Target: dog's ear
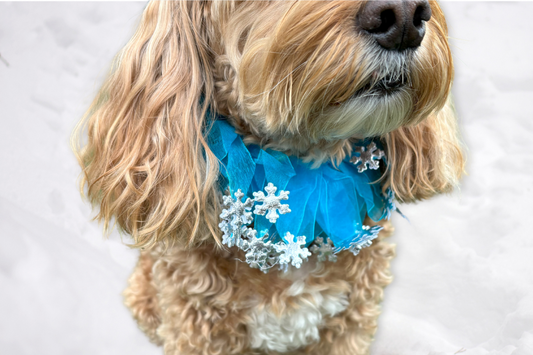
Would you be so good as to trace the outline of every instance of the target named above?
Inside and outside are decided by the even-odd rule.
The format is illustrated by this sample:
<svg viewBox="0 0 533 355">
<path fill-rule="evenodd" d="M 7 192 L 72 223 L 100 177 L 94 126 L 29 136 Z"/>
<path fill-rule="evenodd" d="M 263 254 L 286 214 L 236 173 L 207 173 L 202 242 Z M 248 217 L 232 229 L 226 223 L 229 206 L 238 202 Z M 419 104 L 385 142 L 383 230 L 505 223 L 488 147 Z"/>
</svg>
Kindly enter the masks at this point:
<svg viewBox="0 0 533 355">
<path fill-rule="evenodd" d="M 211 107 L 214 87 L 211 70 L 212 54 L 209 50 L 209 37 L 212 33 L 208 17 L 208 1 L 153 1 L 147 5 L 136 33 L 117 56 L 110 74 L 79 126 L 73 138 L 74 148 L 83 170 L 82 191 L 87 187 L 86 193 L 90 201 L 100 209 L 95 219 L 103 221 L 106 230 L 114 219 L 119 227 L 133 237 L 135 247 L 152 247 L 160 242 L 187 244 L 218 236 L 215 230 L 218 204 L 214 187 L 218 173 L 218 164 L 205 163 L 217 160 L 208 147 L 204 136 L 207 110 Z M 80 138 L 87 134 L 89 140 L 84 144 Z"/>
<path fill-rule="evenodd" d="M 419 124 L 400 128 L 386 135 L 385 140 L 387 152 L 388 166 L 385 176 L 384 188 L 391 187 L 400 201 L 407 202 L 425 199 L 439 193 L 449 192 L 458 184 L 458 180 L 464 171 L 465 160 L 459 135 L 453 102 L 449 97 L 444 107 L 431 115 Z"/>
</svg>

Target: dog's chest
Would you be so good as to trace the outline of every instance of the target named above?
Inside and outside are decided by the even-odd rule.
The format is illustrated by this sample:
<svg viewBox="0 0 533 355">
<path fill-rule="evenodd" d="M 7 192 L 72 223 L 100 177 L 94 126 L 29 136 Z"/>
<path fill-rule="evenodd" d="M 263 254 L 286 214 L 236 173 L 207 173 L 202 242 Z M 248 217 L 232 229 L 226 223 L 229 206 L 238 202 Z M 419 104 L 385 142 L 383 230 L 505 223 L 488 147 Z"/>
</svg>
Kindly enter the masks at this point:
<svg viewBox="0 0 533 355">
<path fill-rule="evenodd" d="M 291 286 L 283 293 L 279 299 L 266 304 L 259 302 L 250 309 L 249 317 L 250 321 L 247 325 L 250 337 L 251 347 L 257 349 L 284 352 L 305 346 L 320 339 L 319 332 L 327 318 L 337 315 L 346 309 L 349 303 L 347 292 L 332 292 L 321 285 L 311 285 L 300 279 L 296 279 L 301 273 L 289 276 L 295 279 Z"/>
</svg>

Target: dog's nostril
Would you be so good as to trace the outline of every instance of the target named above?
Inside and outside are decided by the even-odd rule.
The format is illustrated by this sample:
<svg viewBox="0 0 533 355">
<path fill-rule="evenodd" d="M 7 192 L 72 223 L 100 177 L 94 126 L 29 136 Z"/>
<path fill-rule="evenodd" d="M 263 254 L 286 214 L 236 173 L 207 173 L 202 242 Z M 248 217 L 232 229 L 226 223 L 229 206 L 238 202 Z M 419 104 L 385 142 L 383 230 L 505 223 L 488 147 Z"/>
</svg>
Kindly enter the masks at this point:
<svg viewBox="0 0 533 355">
<path fill-rule="evenodd" d="M 425 10 L 421 7 L 423 6 L 418 6 L 415 11 L 413 19 L 413 24 L 415 27 L 419 27 L 422 23 L 422 12 Z"/>
<path fill-rule="evenodd" d="M 431 18 L 431 9 L 428 2 L 421 2 L 421 4 L 417 6 L 413 16 L 413 24 L 415 27 L 419 27 L 423 25 L 423 23 L 429 21 Z"/>
<path fill-rule="evenodd" d="M 380 15 L 381 25 L 377 28 L 373 30 L 369 30 L 370 33 L 384 33 L 388 31 L 394 24 L 396 21 L 396 17 L 393 10 L 389 9 L 383 11 Z"/>
</svg>

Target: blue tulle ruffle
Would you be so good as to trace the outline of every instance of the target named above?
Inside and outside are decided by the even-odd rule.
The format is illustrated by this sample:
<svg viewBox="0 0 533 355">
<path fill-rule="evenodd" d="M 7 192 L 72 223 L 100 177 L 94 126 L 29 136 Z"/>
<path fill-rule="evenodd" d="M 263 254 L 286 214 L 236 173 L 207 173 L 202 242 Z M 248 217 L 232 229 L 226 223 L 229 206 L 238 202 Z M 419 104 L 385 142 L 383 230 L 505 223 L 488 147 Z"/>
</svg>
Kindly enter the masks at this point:
<svg viewBox="0 0 533 355">
<path fill-rule="evenodd" d="M 337 250 L 346 249 L 368 234 L 367 229 L 363 228 L 363 220 L 367 214 L 374 222 L 388 217 L 395 208 L 392 193 L 384 195 L 380 184 L 375 182 L 381 177 L 380 171 L 368 169 L 359 173 L 357 167 L 349 161 L 349 156 L 336 167 L 327 162 L 314 170 L 309 163 L 302 162 L 299 158 L 269 149 L 265 150 L 256 145 L 245 146 L 241 138 L 230 124 L 219 118 L 213 122 L 207 138 L 210 148 L 219 161 L 220 174 L 219 181 L 220 187 L 224 192 L 228 187 L 232 196 L 239 189 L 249 197 L 253 198 L 252 192 L 263 191 L 267 184 L 272 183 L 280 190 L 290 191 L 289 199 L 285 203 L 289 204 L 291 212 L 280 216 L 275 224 L 269 222 L 265 216 L 254 215 L 254 229 L 258 231 L 268 230 L 273 242 L 281 241 L 288 231 L 295 236 L 305 236 L 308 246 L 316 237 L 325 235 L 330 238 Z M 369 143 L 361 141 L 360 145 Z"/>
</svg>

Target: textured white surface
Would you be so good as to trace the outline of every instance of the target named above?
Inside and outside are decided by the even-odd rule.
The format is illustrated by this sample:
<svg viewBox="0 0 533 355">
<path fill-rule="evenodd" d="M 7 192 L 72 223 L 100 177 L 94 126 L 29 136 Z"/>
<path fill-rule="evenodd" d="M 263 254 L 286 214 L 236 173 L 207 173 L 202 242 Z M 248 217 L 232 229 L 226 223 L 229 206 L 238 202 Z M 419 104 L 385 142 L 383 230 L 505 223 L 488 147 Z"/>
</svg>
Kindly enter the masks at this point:
<svg viewBox="0 0 533 355">
<path fill-rule="evenodd" d="M 144 4 L 137 3 L 0 3 L 0 54 L 10 63 L 9 68 L 0 61 L 0 151 L 2 176 L 0 191 L 0 353 L 12 355 L 161 354 L 161 349 L 151 345 L 138 329 L 121 301 L 120 294 L 136 259 L 136 252 L 122 245 L 117 235 L 104 242 L 99 226 L 89 222 L 90 208 L 80 200 L 75 183 L 79 170 L 68 146 L 70 132 L 89 104 L 110 65 L 112 57 L 131 35 Z M 443 6 L 448 18 L 456 67 L 455 95 L 465 141 L 468 146 L 468 176 L 464 179 L 461 191 L 420 204 L 401 207 L 411 222 L 393 216 L 397 232 L 391 240 L 397 244 L 398 257 L 393 261 L 394 281 L 387 291 L 373 353 L 381 355 L 412 354 L 533 355 L 533 238 L 527 224 L 532 215 L 533 155 L 533 37 L 533 3 L 444 2 Z"/>
</svg>

